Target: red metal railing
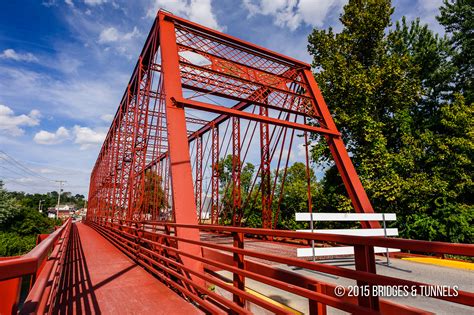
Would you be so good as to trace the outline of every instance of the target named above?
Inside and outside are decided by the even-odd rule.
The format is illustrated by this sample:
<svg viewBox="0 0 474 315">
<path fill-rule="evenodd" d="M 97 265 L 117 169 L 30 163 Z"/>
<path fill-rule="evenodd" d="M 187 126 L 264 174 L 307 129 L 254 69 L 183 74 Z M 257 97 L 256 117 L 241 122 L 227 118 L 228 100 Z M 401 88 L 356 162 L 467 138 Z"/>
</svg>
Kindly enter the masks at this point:
<svg viewBox="0 0 474 315">
<path fill-rule="evenodd" d="M 97 218 L 95 222 L 88 220 L 88 224 L 120 248 L 128 255 L 184 296 L 210 313 L 225 313 L 230 311 L 238 313 L 248 313 L 249 303 L 278 314 L 288 313 L 287 309 L 251 294 L 245 291 L 245 279 L 248 278 L 308 299 L 309 309 L 312 314 L 325 314 L 326 305 L 345 311 L 358 314 L 425 314 L 430 312 L 398 304 L 372 296 L 353 298 L 346 296 L 341 297 L 335 296 L 333 285 L 294 273 L 275 268 L 255 260 L 285 264 L 355 280 L 358 285 L 405 285 L 416 288 L 417 292 L 421 293 L 422 287 L 430 284 L 375 274 L 375 257 L 373 253 L 374 246 L 380 246 L 427 253 L 437 253 L 470 256 L 474 256 L 474 245 L 456 244 L 376 237 L 364 237 L 285 231 L 205 225 L 190 225 L 160 222 L 141 222 L 122 220 L 107 220 Z M 268 239 L 274 237 L 309 241 L 330 242 L 354 246 L 355 252 L 355 270 L 245 249 L 244 235 Z M 204 232 L 232 236 L 233 245 L 224 245 L 204 240 L 197 241 L 176 236 L 176 228 L 198 230 Z M 459 290 L 457 297 L 433 297 L 464 305 L 474 306 L 474 293 Z M 199 272 L 182 263 L 183 258 L 204 264 L 204 272 Z M 179 248 L 182 242 L 199 247 L 203 255 L 196 255 Z M 233 296 L 231 300 L 209 290 L 207 284 L 219 287 Z M 215 271 L 224 270 L 229 272 L 233 275 L 232 286 Z"/>
<path fill-rule="evenodd" d="M 5 314 L 16 313 L 18 310 L 21 285 L 23 277 L 30 276 L 30 281 L 27 296 L 19 313 L 31 314 L 29 313 L 49 313 L 56 294 L 57 287 L 62 273 L 63 263 L 70 233 L 71 219 L 68 219 L 63 225 L 43 240 L 34 248 L 28 253 L 19 257 L 14 257 L 0 261 L 0 291 L 2 295 L 0 306 L 0 313 Z"/>
</svg>

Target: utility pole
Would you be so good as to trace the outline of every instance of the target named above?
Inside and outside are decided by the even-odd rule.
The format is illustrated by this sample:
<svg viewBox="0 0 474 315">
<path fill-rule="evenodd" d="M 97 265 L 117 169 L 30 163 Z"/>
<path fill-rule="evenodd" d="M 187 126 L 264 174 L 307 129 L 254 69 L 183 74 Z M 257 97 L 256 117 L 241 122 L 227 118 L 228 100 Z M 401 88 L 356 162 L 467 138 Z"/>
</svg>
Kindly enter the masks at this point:
<svg viewBox="0 0 474 315">
<path fill-rule="evenodd" d="M 46 201 L 44 200 L 40 200 L 39 203 L 39 209 L 38 209 L 41 214 L 42 212 L 42 202 Z"/>
<path fill-rule="evenodd" d="M 56 180 L 54 181 L 59 183 L 59 185 L 58 198 L 56 210 L 56 218 L 59 219 L 59 213 L 60 199 L 62 188 L 62 184 L 66 182 L 65 180 Z"/>
</svg>

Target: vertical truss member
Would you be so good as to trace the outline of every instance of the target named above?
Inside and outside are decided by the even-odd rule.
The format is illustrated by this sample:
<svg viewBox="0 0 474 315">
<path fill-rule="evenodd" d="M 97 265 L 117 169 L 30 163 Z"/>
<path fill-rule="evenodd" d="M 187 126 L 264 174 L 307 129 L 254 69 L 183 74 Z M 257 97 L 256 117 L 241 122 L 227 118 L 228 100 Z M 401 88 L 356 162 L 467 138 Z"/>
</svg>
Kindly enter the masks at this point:
<svg viewBox="0 0 474 315">
<path fill-rule="evenodd" d="M 232 208 L 232 221 L 233 225 L 240 225 L 240 220 L 242 216 L 241 201 L 241 165 L 240 150 L 241 146 L 240 139 L 240 119 L 237 117 L 232 117 L 232 145 L 233 149 L 232 160 L 232 197 L 233 201 Z"/>
<path fill-rule="evenodd" d="M 212 139 L 211 146 L 212 161 L 211 192 L 211 224 L 218 224 L 219 216 L 219 155 L 219 131 L 217 126 L 213 125 L 211 127 L 211 135 Z"/>
</svg>

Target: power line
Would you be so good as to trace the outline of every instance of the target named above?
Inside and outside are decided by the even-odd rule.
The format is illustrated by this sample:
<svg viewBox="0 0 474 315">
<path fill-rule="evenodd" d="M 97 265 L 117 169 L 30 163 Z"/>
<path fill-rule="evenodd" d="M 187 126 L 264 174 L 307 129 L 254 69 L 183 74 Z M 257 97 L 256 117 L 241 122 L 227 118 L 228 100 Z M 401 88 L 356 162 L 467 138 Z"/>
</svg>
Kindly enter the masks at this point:
<svg viewBox="0 0 474 315">
<path fill-rule="evenodd" d="M 56 166 L 51 165 L 51 163 L 44 163 L 33 161 L 25 161 L 28 162 L 30 164 L 42 165 L 46 166 L 51 169 L 55 171 L 67 171 L 71 172 L 71 174 L 79 173 L 90 174 L 90 172 L 91 171 L 82 169 L 74 168 L 68 168 Z"/>
<path fill-rule="evenodd" d="M 43 183 L 49 187 L 53 187 L 55 185 L 51 182 L 60 182 L 46 177 L 34 171 L 2 150 L 0 150 L 0 161 L 2 160 L 6 162 L 15 169 L 1 165 L 0 164 L 0 168 L 4 169 L 8 171 L 13 174 L 21 176 L 26 176 L 33 177 L 47 183 Z M 37 187 L 38 184 L 31 183 L 27 183 L 18 181 L 18 178 L 14 178 L 10 177 L 8 181 L 13 184 L 17 184 L 26 187 Z M 68 188 L 87 188 L 87 185 L 68 185 Z M 0 174 L 0 178 L 7 178 L 9 177 Z M 69 170 L 78 171 L 78 170 L 69 169 Z M 64 183 L 66 181 L 60 181 Z M 63 170 L 67 169 L 62 168 Z"/>
<path fill-rule="evenodd" d="M 39 177 L 45 180 L 52 180 L 48 178 L 47 178 L 36 172 L 32 170 L 15 159 L 4 151 L 0 150 L 0 154 L 1 152 L 4 156 L 0 156 L 2 159 L 8 162 L 12 165 L 18 165 L 15 167 L 19 168 L 18 167 L 20 168 L 31 175 Z M 5 156 L 8 157 L 9 159 L 8 161 L 5 157 Z"/>
<path fill-rule="evenodd" d="M 8 183 L 18 185 L 29 188 L 38 188 L 38 184 L 24 182 L 20 181 L 16 178 L 4 176 L 2 176 L 4 175 L 0 176 L 0 180 L 6 183 Z M 52 189 L 54 185 L 52 184 L 47 184 L 48 189 Z"/>
<path fill-rule="evenodd" d="M 5 152 L 1 150 L 0 151 L 4 156 L 0 156 L 0 158 L 12 165 L 16 167 L 24 172 L 28 173 L 30 176 L 34 176 L 43 180 L 49 181 L 53 181 L 51 179 L 44 176 L 30 169 L 9 155 Z M 9 158 L 5 158 L 5 157 L 5 156 Z"/>
<path fill-rule="evenodd" d="M 0 165 L 0 168 L 2 168 L 10 172 L 20 176 L 25 176 L 24 172 L 23 174 L 15 171 L 15 170 L 8 168 L 4 166 Z"/>
<path fill-rule="evenodd" d="M 16 179 L 9 177 L 2 176 L 1 181 L 8 184 L 8 183 L 12 183 L 18 185 L 23 186 L 28 188 L 32 186 L 29 186 L 25 184 L 18 182 Z M 5 180 L 6 178 L 6 182 Z"/>
</svg>

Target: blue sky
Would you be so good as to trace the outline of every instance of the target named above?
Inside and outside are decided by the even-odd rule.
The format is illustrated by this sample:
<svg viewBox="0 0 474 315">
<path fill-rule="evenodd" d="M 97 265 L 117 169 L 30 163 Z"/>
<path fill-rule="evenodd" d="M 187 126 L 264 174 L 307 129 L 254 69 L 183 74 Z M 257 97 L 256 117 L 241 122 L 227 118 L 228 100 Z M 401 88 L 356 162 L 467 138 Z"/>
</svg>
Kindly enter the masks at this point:
<svg viewBox="0 0 474 315">
<path fill-rule="evenodd" d="M 338 17 L 346 0 L 272 0 L 138 0 L 134 1 L 102 0 L 20 0 L 0 2 L 0 151 L 0 178 L 4 180 L 8 189 L 30 192 L 44 192 L 54 190 L 57 184 L 46 179 L 67 179 L 66 191 L 87 194 L 89 176 L 102 142 L 158 9 L 163 8 L 175 14 L 310 63 L 312 61 L 306 50 L 306 38 L 313 28 L 325 28 L 332 26 L 337 32 L 341 27 Z M 409 20 L 418 17 L 435 31 L 441 33 L 444 29 L 434 20 L 442 0 L 397 0 L 392 2 L 395 8 L 394 21 L 405 15 Z M 29 170 L 14 165 L 9 156 Z"/>
</svg>

